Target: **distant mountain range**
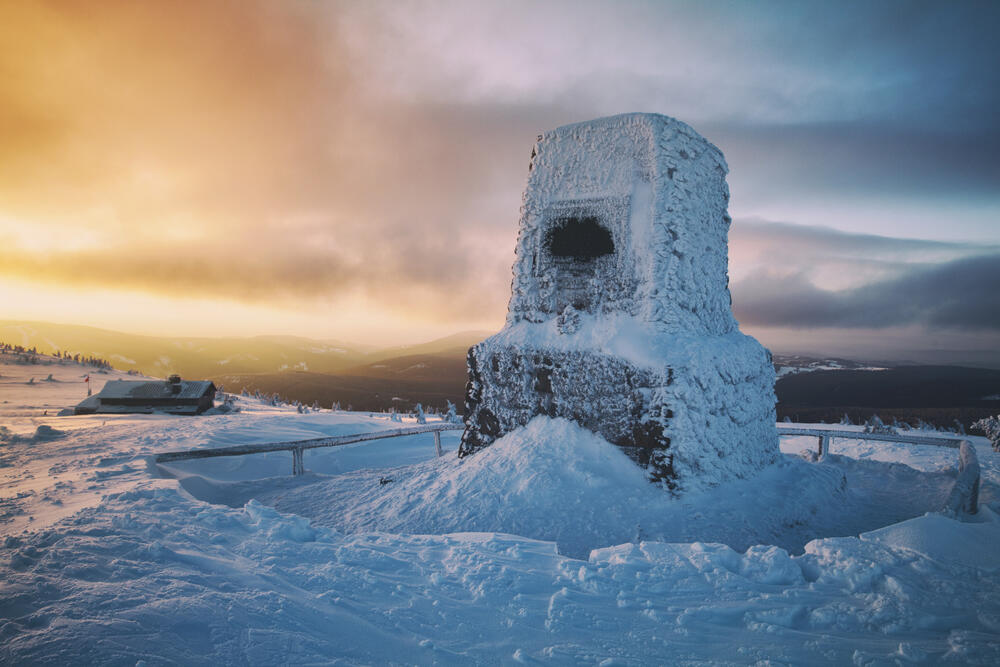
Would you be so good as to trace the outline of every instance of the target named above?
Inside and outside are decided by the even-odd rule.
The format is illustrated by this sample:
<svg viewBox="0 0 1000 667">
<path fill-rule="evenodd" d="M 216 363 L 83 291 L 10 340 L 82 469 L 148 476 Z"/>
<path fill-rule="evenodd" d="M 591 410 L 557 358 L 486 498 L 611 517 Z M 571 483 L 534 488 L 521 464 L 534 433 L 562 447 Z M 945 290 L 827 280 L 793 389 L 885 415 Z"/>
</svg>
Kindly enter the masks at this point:
<svg viewBox="0 0 1000 667">
<path fill-rule="evenodd" d="M 140 371 L 150 375 L 165 377 L 172 373 L 194 379 L 240 374 L 270 374 L 294 371 L 329 374 L 358 371 L 363 374 L 384 375 L 383 367 L 405 371 L 408 366 L 400 368 L 396 362 L 381 364 L 386 360 L 405 357 L 430 356 L 464 357 L 468 348 L 488 336 L 489 332 L 463 332 L 422 344 L 381 348 L 331 340 L 320 340 L 291 336 L 273 336 L 198 338 L 159 337 L 130 334 L 83 326 L 21 321 L 0 321 L 0 342 L 37 348 L 40 353 L 60 351 L 108 359 L 116 369 Z M 416 366 L 422 362 L 415 360 L 409 366 Z"/>
<path fill-rule="evenodd" d="M 774 355 L 773 358 L 776 374 L 779 379 L 787 376 L 805 372 L 832 370 L 863 370 L 868 371 L 885 370 L 892 365 L 884 364 L 874 364 L 839 358 L 829 358 L 819 359 L 798 355 Z"/>
<path fill-rule="evenodd" d="M 416 345 L 375 348 L 337 341 L 285 336 L 198 338 L 172 338 L 129 334 L 85 326 L 19 321 L 0 321 L 0 342 L 37 348 L 40 353 L 60 351 L 107 359 L 116 369 L 135 370 L 157 378 L 176 373 L 187 379 L 211 379 L 231 392 L 258 391 L 309 404 L 317 401 L 326 408 L 335 402 L 361 410 L 410 410 L 418 402 L 443 409 L 449 400 L 461 407 L 465 383 L 465 359 L 468 348 L 487 337 L 491 332 L 468 331 Z"/>
<path fill-rule="evenodd" d="M 411 410 L 417 402 L 444 410 L 447 400 L 462 408 L 466 378 L 465 356 L 469 347 L 487 337 L 490 332 L 464 332 L 418 345 L 374 348 L 336 341 L 284 336 L 205 338 L 172 338 L 134 335 L 81 326 L 30 322 L 0 321 L 0 342 L 35 347 L 41 352 L 63 351 L 107 359 L 116 368 L 164 378 L 173 372 L 190 379 L 211 379 L 232 392 L 259 391 L 310 404 L 317 401 L 325 408 L 336 402 L 363 411 Z M 979 417 L 1000 412 L 1000 370 L 951 366 L 900 365 L 789 355 L 775 355 L 779 420 L 787 416 L 800 421 L 837 421 L 846 412 L 857 422 L 877 412 L 883 417 L 912 421 L 922 419 L 948 426 L 956 418 L 967 425 Z"/>
</svg>

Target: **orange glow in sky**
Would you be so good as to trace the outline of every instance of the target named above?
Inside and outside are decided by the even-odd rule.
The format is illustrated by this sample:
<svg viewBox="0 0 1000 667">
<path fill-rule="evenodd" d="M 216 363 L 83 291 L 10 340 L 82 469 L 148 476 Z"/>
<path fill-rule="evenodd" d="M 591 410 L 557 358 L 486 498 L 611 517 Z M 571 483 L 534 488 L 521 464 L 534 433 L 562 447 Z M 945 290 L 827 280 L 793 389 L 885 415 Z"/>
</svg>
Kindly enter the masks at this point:
<svg viewBox="0 0 1000 667">
<path fill-rule="evenodd" d="M 423 223 L 456 216 L 434 197 L 430 173 L 406 173 L 398 162 L 426 149 L 431 137 L 397 136 L 408 131 L 390 118 L 376 128 L 364 119 L 372 100 L 349 78 L 350 60 L 343 47 L 334 6 L 281 3 L 7 3 L 0 11 L 0 284 L 5 318 L 80 322 L 141 333 L 157 331 L 191 335 L 277 333 L 365 338 L 383 342 L 413 341 L 468 328 L 495 327 L 502 319 L 507 267 L 499 252 L 484 263 L 503 277 L 469 278 L 465 254 L 493 250 L 485 236 Z M 468 287 L 489 291 L 487 299 Z M 449 295 L 449 284 L 464 282 Z"/>
<path fill-rule="evenodd" d="M 622 112 L 655 111 L 684 119 L 723 150 L 730 165 L 734 306 L 743 324 L 800 339 L 807 329 L 879 328 L 877 302 L 856 290 L 876 284 L 879 294 L 912 294 L 927 267 L 956 263 L 956 285 L 996 282 L 972 256 L 1000 253 L 993 62 L 975 49 L 989 41 L 988 6 L 919 6 L 906 24 L 873 36 L 883 17 L 879 2 L 842 12 L 832 5 L 747 3 L 537 2 L 458 3 L 444 2 L 38 1 L 0 3 L 0 319 L 33 319 L 168 335 L 288 334 L 389 344 L 411 343 L 464 330 L 495 330 L 502 324 L 508 298 L 521 195 L 534 136 L 559 125 Z M 900 313 L 912 330 L 963 328 L 994 348 L 1000 323 L 979 319 L 971 302 L 990 297 L 961 291 L 970 308 L 957 315 L 930 312 L 949 295 Z M 801 316 L 778 309 L 789 288 L 833 305 Z M 842 305 L 850 300 L 874 308 L 872 323 Z"/>
</svg>

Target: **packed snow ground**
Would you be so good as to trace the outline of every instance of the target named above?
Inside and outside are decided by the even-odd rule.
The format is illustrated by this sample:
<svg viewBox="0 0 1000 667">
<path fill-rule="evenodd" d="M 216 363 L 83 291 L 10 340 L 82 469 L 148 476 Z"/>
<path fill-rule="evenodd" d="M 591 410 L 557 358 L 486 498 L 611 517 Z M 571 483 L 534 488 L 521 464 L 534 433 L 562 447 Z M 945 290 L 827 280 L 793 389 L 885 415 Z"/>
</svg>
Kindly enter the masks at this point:
<svg viewBox="0 0 1000 667">
<path fill-rule="evenodd" d="M 711 662 L 904 664 L 920 662 L 1000 663 L 1000 543 L 998 458 L 982 438 L 973 438 L 983 467 L 983 510 L 973 523 L 934 514 L 955 477 L 955 449 L 839 440 L 828 458 L 812 464 L 794 453 L 815 443 L 810 438 L 786 439 L 784 461 L 760 475 L 702 495 L 672 500 L 650 486 L 616 448 L 565 421 L 540 419 L 461 464 L 453 456 L 458 434 L 444 433 L 446 456 L 436 460 L 430 434 L 306 453 L 307 476 L 292 479 L 290 453 L 183 462 L 166 467 L 148 463 L 155 452 L 386 429 L 387 419 L 354 413 L 298 413 L 242 399 L 243 412 L 194 418 L 149 415 L 53 417 L 51 413 L 84 397 L 78 365 L 48 368 L 0 365 L 0 424 L 9 428 L 0 447 L 0 572 L 0 662 L 133 664 L 497 663 L 528 662 L 629 664 Z M 50 371 L 58 382 L 39 383 Z"/>
</svg>

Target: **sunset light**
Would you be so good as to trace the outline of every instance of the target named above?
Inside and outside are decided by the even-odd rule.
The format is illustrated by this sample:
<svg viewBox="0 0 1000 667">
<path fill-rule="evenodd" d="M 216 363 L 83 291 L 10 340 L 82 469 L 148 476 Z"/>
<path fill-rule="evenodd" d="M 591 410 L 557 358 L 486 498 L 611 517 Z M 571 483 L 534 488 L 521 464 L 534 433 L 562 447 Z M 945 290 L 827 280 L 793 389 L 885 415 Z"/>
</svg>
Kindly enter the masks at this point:
<svg viewBox="0 0 1000 667">
<path fill-rule="evenodd" d="M 288 665 L 1000 665 L 1000 0 L 0 0 L 0 665 L 253 666 Z"/>
<path fill-rule="evenodd" d="M 805 326 L 814 340 L 841 341 L 843 329 L 877 331 L 887 325 L 863 314 L 850 320 L 765 316 L 779 280 L 792 280 L 831 300 L 866 285 L 902 290 L 929 266 L 997 253 L 996 127 L 991 113 L 992 67 L 975 50 L 986 25 L 943 6 L 919 13 L 905 3 L 882 3 L 847 14 L 819 4 L 783 8 L 726 3 L 575 3 L 568 14 L 563 3 L 146 2 L 6 3 L 0 11 L 0 277 L 6 319 L 75 323 L 145 334 L 275 333 L 408 344 L 464 330 L 497 330 L 505 316 L 520 200 L 532 144 L 541 129 L 632 110 L 664 112 L 694 125 L 725 152 L 731 170 L 731 272 L 737 318 L 789 344 Z M 996 346 L 997 325 L 959 316 L 945 325 L 925 308 L 897 314 L 906 349 L 926 349 L 930 341 L 982 351 Z M 974 284 L 996 283 L 996 262 L 988 263 Z M 955 29 L 926 35 L 939 20 Z M 879 24 L 885 35 L 868 39 Z"/>
</svg>

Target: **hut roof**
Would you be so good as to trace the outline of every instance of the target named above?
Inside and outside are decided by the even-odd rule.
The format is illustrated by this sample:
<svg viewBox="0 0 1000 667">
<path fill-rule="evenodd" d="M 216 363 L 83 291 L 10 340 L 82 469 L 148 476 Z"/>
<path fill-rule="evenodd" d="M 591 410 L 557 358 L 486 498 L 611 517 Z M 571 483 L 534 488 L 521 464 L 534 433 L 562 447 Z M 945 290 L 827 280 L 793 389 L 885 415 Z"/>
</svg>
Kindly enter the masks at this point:
<svg viewBox="0 0 1000 667">
<path fill-rule="evenodd" d="M 103 400 L 110 399 L 165 399 L 169 398 L 184 399 L 196 399 L 215 389 L 214 383 L 207 381 L 179 381 L 180 391 L 175 393 L 172 388 L 176 386 L 168 381 L 141 381 L 113 380 L 106 383 L 103 388 L 96 396 Z"/>
</svg>

